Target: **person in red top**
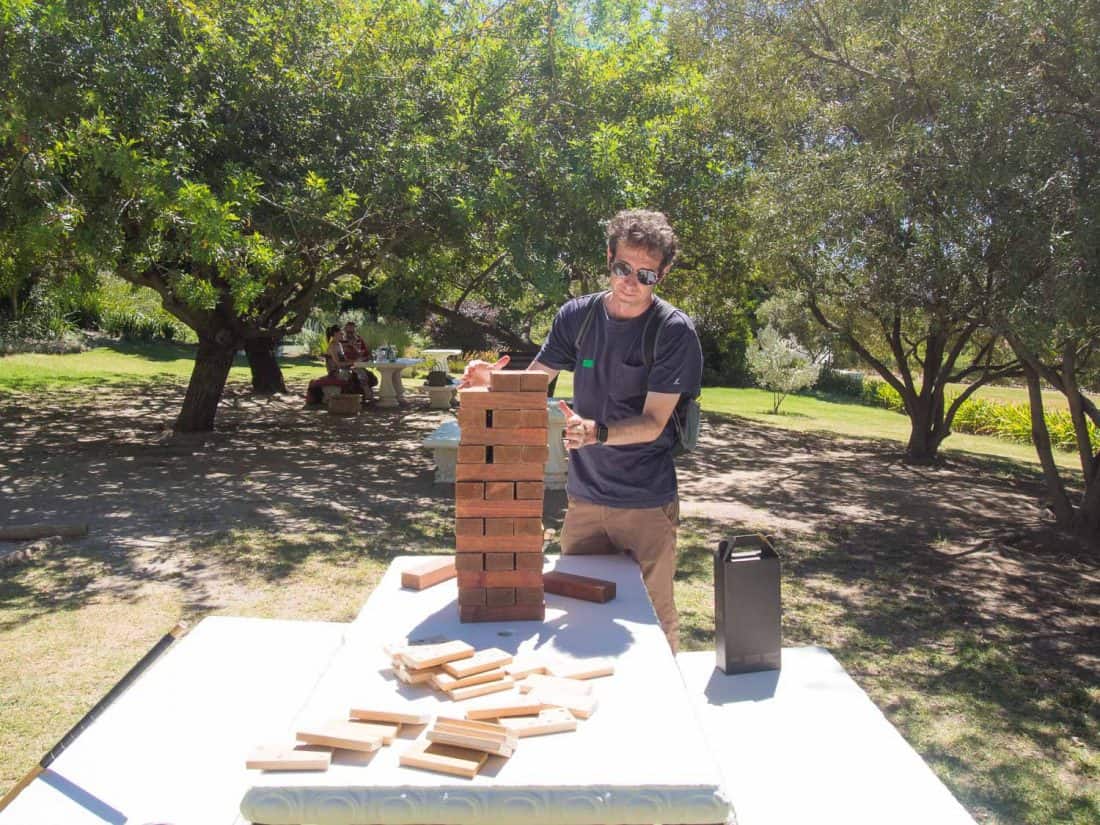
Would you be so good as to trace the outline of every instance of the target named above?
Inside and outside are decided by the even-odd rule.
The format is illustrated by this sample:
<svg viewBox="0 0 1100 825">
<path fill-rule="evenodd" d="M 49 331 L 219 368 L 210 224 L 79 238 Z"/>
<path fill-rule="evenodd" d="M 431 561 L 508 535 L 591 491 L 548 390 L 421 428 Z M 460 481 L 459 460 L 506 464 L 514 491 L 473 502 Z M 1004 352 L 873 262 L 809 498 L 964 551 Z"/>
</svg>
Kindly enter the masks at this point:
<svg viewBox="0 0 1100 825">
<path fill-rule="evenodd" d="M 372 360 L 372 352 L 362 337 L 358 334 L 356 324 L 349 320 L 345 324 L 342 332 L 331 340 L 327 355 L 329 360 L 338 371 L 347 370 L 349 375 L 354 375 L 365 400 L 374 401 L 373 389 L 378 383 L 377 375 L 364 368 L 355 366 L 356 362 Z"/>
</svg>

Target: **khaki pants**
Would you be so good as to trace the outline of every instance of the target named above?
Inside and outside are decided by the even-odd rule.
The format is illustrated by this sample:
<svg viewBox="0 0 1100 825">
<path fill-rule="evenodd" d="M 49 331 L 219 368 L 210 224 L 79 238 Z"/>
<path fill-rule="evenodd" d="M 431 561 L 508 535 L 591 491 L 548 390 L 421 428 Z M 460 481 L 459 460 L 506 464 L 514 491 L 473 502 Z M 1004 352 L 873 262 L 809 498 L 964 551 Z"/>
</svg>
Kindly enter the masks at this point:
<svg viewBox="0 0 1100 825">
<path fill-rule="evenodd" d="M 677 564 L 676 541 L 678 521 L 678 499 L 660 507 L 635 509 L 609 507 L 570 498 L 561 534 L 561 551 L 563 555 L 628 553 L 638 562 L 653 606 L 673 652 L 678 650 L 679 617 L 674 603 L 673 582 Z"/>
</svg>

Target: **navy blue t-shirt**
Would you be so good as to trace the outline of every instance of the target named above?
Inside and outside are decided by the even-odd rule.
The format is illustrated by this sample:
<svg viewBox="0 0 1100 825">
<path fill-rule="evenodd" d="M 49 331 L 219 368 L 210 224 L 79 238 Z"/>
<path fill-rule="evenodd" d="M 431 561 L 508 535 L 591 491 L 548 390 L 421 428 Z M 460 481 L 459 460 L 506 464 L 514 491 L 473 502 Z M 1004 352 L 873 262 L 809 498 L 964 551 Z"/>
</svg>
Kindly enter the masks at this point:
<svg viewBox="0 0 1100 825">
<path fill-rule="evenodd" d="M 696 395 L 701 385 L 702 355 L 699 340 L 691 320 L 682 312 L 674 309 L 657 335 L 652 368 L 645 367 L 643 332 L 647 321 L 655 311 L 652 307 L 637 318 L 622 320 L 610 318 L 600 295 L 590 295 L 570 300 L 559 310 L 547 339 L 537 356 L 539 362 L 554 369 L 574 371 L 574 411 L 583 417 L 608 424 L 642 415 L 647 391 Z M 671 449 L 676 437 L 671 418 L 662 433 L 654 442 L 619 446 L 598 444 L 571 451 L 567 493 L 574 498 L 611 507 L 645 508 L 661 506 L 676 498 L 677 484 Z M 592 301 L 601 301 L 577 352 L 575 341 Z"/>
</svg>

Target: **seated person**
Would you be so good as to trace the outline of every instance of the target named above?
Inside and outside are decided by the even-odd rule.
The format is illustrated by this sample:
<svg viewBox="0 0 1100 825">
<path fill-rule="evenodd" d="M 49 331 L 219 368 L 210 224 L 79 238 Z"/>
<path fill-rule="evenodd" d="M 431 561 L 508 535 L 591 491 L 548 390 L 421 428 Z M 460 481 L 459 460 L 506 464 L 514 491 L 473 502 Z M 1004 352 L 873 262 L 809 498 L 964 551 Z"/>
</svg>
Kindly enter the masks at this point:
<svg viewBox="0 0 1100 825">
<path fill-rule="evenodd" d="M 340 336 L 340 325 L 331 325 L 325 329 L 326 352 L 324 356 L 326 367 L 326 376 L 311 381 L 308 386 L 306 396 L 306 405 L 322 405 L 324 400 L 324 386 L 338 386 L 342 392 L 348 391 L 356 393 L 360 392 L 357 379 L 345 368 L 341 375 L 341 370 L 334 359 L 332 352 L 334 343 Z"/>
<path fill-rule="evenodd" d="M 355 362 L 370 360 L 372 354 L 362 337 L 358 335 L 355 323 L 348 320 L 342 332 L 330 341 L 327 357 L 342 377 L 345 373 L 358 383 L 358 391 L 362 392 L 366 401 L 374 400 L 373 389 L 378 383 L 378 377 L 364 367 L 355 367 Z"/>
</svg>

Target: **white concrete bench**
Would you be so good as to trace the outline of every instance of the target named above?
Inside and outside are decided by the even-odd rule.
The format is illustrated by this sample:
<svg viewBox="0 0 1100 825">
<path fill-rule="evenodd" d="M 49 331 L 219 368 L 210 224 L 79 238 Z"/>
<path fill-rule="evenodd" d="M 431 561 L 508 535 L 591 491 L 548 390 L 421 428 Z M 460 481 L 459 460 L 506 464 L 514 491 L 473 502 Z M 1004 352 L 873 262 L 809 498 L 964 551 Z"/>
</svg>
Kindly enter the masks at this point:
<svg viewBox="0 0 1100 825">
<path fill-rule="evenodd" d="M 454 483 L 458 449 L 461 432 L 457 419 L 448 419 L 422 441 L 422 446 L 432 451 L 435 465 L 435 483 Z M 565 490 L 568 474 L 568 457 L 563 444 L 564 417 L 560 410 L 556 399 L 548 399 L 549 422 L 548 435 L 548 459 L 545 466 L 545 487 L 550 490 Z"/>
</svg>

